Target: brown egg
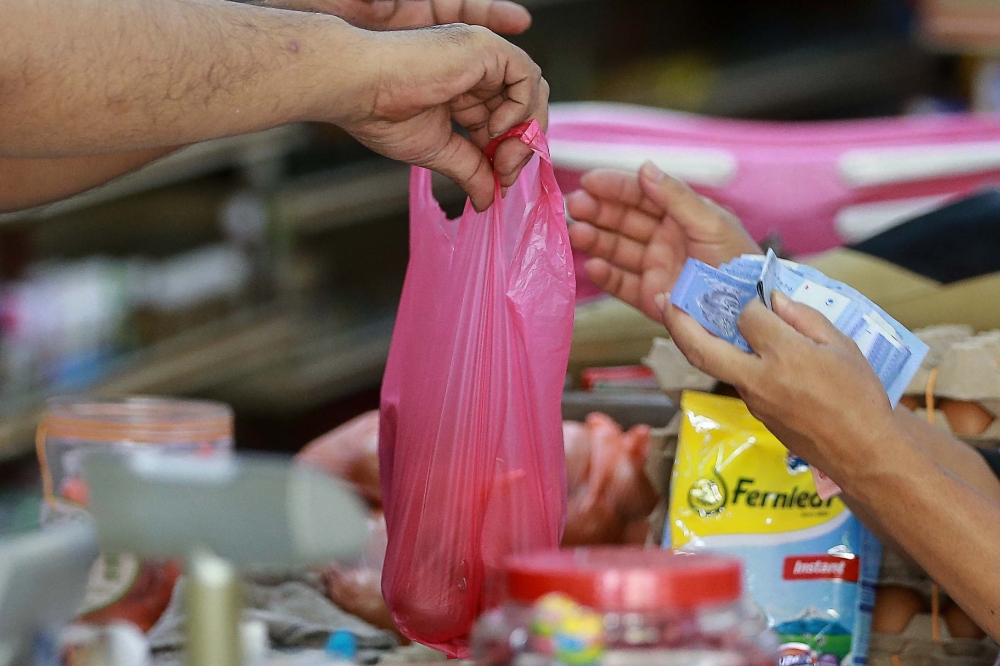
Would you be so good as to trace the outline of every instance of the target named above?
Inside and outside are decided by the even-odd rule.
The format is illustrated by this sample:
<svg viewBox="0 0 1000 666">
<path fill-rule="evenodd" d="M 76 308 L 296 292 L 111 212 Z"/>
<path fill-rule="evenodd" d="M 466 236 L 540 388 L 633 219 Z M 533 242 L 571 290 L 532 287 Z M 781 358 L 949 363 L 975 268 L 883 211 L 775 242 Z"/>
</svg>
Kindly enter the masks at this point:
<svg viewBox="0 0 1000 666">
<path fill-rule="evenodd" d="M 946 416 L 949 426 L 954 433 L 960 435 L 978 435 L 985 431 L 993 421 L 993 416 L 977 403 L 969 401 L 962 401 L 945 399 L 940 402 L 940 408 Z"/>
<path fill-rule="evenodd" d="M 926 609 L 926 600 L 920 593 L 909 588 L 894 586 L 880 586 L 877 591 L 872 619 L 872 631 L 879 633 L 892 634 L 902 633 L 909 625 L 913 617 Z"/>
<path fill-rule="evenodd" d="M 922 407 L 923 406 L 922 401 L 918 396 L 905 395 L 900 399 L 899 404 L 912 411 Z"/>
<path fill-rule="evenodd" d="M 950 604 L 944 611 L 943 616 L 949 632 L 953 638 L 965 638 L 977 640 L 983 639 L 986 634 L 957 604 Z"/>
</svg>

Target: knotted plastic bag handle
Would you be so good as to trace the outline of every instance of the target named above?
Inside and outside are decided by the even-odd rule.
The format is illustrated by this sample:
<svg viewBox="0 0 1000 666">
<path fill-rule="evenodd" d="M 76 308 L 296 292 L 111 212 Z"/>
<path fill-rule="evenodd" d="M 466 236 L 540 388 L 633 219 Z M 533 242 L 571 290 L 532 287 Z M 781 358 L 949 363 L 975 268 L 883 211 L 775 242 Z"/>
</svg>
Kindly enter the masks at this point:
<svg viewBox="0 0 1000 666">
<path fill-rule="evenodd" d="M 500 135 L 492 139 L 486 146 L 483 151 L 486 157 L 492 165 L 496 151 L 500 144 L 506 140 L 512 138 L 520 138 L 524 136 L 532 126 L 534 120 L 517 125 Z M 534 132 L 538 131 L 539 127 L 536 122 L 536 127 Z M 529 142 L 534 137 L 529 135 Z"/>
</svg>

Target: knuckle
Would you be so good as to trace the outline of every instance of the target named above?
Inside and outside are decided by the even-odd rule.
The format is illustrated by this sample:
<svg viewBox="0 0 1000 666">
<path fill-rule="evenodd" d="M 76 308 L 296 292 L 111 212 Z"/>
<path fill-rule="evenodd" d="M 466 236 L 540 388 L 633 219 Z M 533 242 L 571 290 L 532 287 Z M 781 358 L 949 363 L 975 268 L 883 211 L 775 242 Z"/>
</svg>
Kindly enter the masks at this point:
<svg viewBox="0 0 1000 666">
<path fill-rule="evenodd" d="M 432 30 L 443 38 L 452 40 L 461 43 L 482 39 L 484 36 L 480 27 L 459 23 L 452 23 L 443 25 L 434 26 L 425 29 Z"/>
</svg>

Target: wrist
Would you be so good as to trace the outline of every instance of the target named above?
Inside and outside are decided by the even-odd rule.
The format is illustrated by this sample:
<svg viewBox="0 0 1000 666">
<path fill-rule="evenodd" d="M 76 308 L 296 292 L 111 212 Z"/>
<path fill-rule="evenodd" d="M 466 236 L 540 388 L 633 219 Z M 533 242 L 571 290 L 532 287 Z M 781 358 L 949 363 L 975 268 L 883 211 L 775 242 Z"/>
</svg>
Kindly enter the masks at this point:
<svg viewBox="0 0 1000 666">
<path fill-rule="evenodd" d="M 911 482 L 909 474 L 913 466 L 920 463 L 926 455 L 892 417 L 883 430 L 873 431 L 862 441 L 856 438 L 849 442 L 850 454 L 841 457 L 831 464 L 832 468 L 828 473 L 841 487 L 848 496 L 864 501 L 879 501 L 884 499 L 888 489 L 895 487 L 898 481 Z"/>
<path fill-rule="evenodd" d="M 296 121 L 342 124 L 372 101 L 371 81 L 378 78 L 379 64 L 379 52 L 376 33 L 356 28 L 336 16 L 309 15 L 309 20 L 315 22 L 315 29 L 308 32 L 309 37 L 295 43 L 301 55 L 298 75 L 288 77 L 286 84 L 287 94 L 299 100 Z"/>
</svg>

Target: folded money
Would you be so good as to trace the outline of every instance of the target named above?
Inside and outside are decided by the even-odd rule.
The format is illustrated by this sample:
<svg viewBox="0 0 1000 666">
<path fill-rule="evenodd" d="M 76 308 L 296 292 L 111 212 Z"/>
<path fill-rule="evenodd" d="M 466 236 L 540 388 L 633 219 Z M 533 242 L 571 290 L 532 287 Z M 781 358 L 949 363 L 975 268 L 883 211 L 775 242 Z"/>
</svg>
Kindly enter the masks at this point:
<svg viewBox="0 0 1000 666">
<path fill-rule="evenodd" d="M 755 298 L 759 298 L 771 309 L 771 296 L 776 290 L 817 310 L 856 343 L 884 386 L 891 404 L 895 407 L 928 351 L 927 346 L 870 300 L 849 286 L 829 278 L 815 269 L 778 258 L 772 250 L 766 255 L 744 255 L 716 269 L 700 261 L 688 258 L 671 295 L 671 302 L 694 318 L 713 334 L 750 353 L 752 349 L 739 331 L 737 321 L 744 307 Z M 832 496 L 840 490 L 829 479 L 813 470 L 820 495 Z"/>
<path fill-rule="evenodd" d="M 737 321 L 744 307 L 757 296 L 756 282 L 734 276 L 696 260 L 689 259 L 682 270 L 671 296 L 672 303 L 697 319 L 704 327 L 715 335 L 748 352 L 752 351 L 737 327 Z"/>
<path fill-rule="evenodd" d="M 829 278 L 814 269 L 779 258 L 770 250 L 767 255 L 744 255 L 716 269 L 692 258 L 687 261 L 671 295 L 671 302 L 700 322 L 707 330 L 745 351 L 752 351 L 736 325 L 745 304 L 758 297 L 771 309 L 771 293 L 778 291 L 819 311 L 841 331 L 856 342 L 883 384 L 892 405 L 896 405 L 927 352 L 927 346 L 870 300 L 852 288 Z"/>
</svg>

